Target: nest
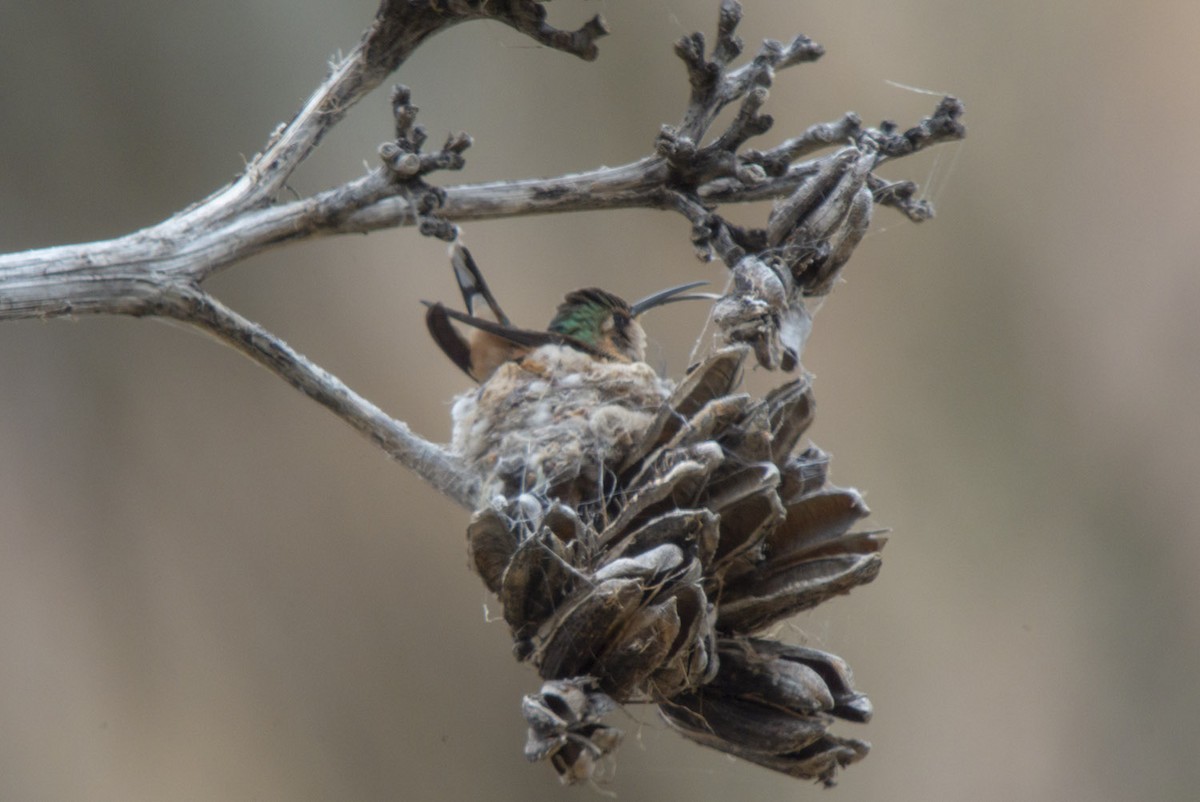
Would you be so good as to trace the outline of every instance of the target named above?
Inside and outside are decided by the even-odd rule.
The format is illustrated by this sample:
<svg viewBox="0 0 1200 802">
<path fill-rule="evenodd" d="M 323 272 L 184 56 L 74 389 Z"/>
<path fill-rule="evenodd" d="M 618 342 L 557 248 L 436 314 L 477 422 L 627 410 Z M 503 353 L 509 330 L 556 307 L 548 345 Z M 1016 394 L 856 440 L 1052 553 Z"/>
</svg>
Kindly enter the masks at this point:
<svg viewBox="0 0 1200 802">
<path fill-rule="evenodd" d="M 672 391 L 672 383 L 659 377 L 645 362 L 604 361 L 565 345 L 545 345 L 517 361 L 502 364 L 481 388 L 458 397 L 453 408 L 453 449 L 471 462 L 477 471 L 487 477 L 481 494 L 486 499 L 498 494 L 507 497 L 527 492 L 572 503 L 600 494 L 606 466 L 630 452 L 654 420 Z"/>
<path fill-rule="evenodd" d="M 858 492 L 826 484 L 827 455 L 799 443 L 814 414 L 808 377 L 796 378 L 760 399 L 734 392 L 749 348 L 737 346 L 715 352 L 674 387 L 643 364 L 607 363 L 564 348 L 542 348 L 531 358 L 506 365 L 476 392 L 460 398 L 454 409 L 455 444 L 485 478 L 483 501 L 467 529 L 471 564 L 501 603 L 518 659 L 532 663 L 545 683 L 522 704 L 529 727 L 526 757 L 550 762 L 565 783 L 589 779 L 620 742 L 620 732 L 601 719 L 622 704 L 653 703 L 670 726 L 692 740 L 790 775 L 832 784 L 837 770 L 866 756 L 868 743 L 828 732 L 835 718 L 865 723 L 872 713 L 868 699 L 854 690 L 848 666 L 835 655 L 762 637 L 773 625 L 877 576 L 884 537 L 852 529 L 868 512 Z"/>
</svg>

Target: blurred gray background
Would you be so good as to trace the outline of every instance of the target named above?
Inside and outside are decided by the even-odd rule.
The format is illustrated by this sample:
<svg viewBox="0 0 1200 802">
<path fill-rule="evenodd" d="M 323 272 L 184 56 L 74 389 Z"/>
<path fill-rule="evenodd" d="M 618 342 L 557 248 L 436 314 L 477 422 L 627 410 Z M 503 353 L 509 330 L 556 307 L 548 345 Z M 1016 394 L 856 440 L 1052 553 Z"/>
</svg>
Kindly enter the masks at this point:
<svg viewBox="0 0 1200 802">
<path fill-rule="evenodd" d="M 963 97 L 970 138 L 886 167 L 887 177 L 919 180 L 940 216 L 919 227 L 884 209 L 818 317 L 804 362 L 815 375 L 819 417 L 811 438 L 834 456 L 833 481 L 864 490 L 876 525 L 894 529 L 879 580 L 796 620 L 783 634 L 842 654 L 878 710 L 869 726 L 838 725 L 875 748 L 830 794 L 679 740 L 646 708 L 615 717 L 627 734 L 612 787 L 622 799 L 1191 800 L 1200 781 L 1200 537 L 1198 167 L 1190 141 L 1200 124 L 1196 78 L 1200 4 L 1167 0 L 1101 9 L 1091 2 L 748 1 L 746 43 L 805 32 L 827 47 L 825 59 L 781 73 L 767 106 L 778 122 L 763 145 L 850 110 L 911 125 L 937 102 L 894 83 Z M 465 512 L 440 497 L 331 415 L 247 360 L 190 331 L 149 320 L 86 318 L 0 325 L 0 799 L 166 800 L 589 799 L 593 790 L 560 790 L 547 767 L 524 764 L 519 697 L 537 686 L 532 670 L 513 661 L 497 608 L 465 563 Z M 106 3 L 0 3 L 0 249 L 6 251 L 116 236 L 157 221 L 227 182 L 323 76 L 330 56 L 355 44 L 376 3 L 115 1 Z M 659 125 L 679 118 L 687 85 L 671 44 L 686 32 L 714 30 L 717 1 L 553 2 L 551 20 L 569 27 L 600 10 L 613 28 L 593 65 L 537 47 L 499 24 L 468 24 L 437 38 L 400 71 L 434 140 L 461 128 L 476 137 L 466 170 L 443 183 L 546 175 L 627 161 L 648 152 Z M 238 266 L 208 283 L 211 290 L 432 439 L 449 435 L 448 400 L 469 385 L 427 339 L 418 299 L 456 299 L 443 245 L 402 230 L 290 246 Z M 514 319 L 539 325 L 567 289 L 597 283 L 628 297 L 698 277 L 722 281 L 722 268 L 693 260 L 685 221 L 670 214 L 636 211 L 469 224 L 465 235 Z M 306 194 L 359 175 L 391 130 L 385 90 L 362 102 L 291 182 Z M 704 310 L 680 304 L 650 317 L 654 362 L 676 372 L 685 364 Z M 760 206 L 735 212 L 742 221 L 766 219 Z"/>
</svg>

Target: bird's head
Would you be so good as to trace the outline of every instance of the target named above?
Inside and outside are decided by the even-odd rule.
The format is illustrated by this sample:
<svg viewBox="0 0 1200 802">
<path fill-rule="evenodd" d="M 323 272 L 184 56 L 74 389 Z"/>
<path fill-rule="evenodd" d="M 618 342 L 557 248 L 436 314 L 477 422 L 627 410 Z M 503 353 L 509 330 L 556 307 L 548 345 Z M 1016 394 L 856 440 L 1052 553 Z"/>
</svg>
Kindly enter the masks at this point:
<svg viewBox="0 0 1200 802">
<path fill-rule="evenodd" d="M 586 288 L 569 293 L 559 306 L 553 319 L 548 327 L 548 331 L 570 337 L 613 359 L 632 362 L 644 360 L 646 341 L 645 333 L 637 318 L 647 310 L 670 302 L 709 297 L 704 295 L 683 295 L 686 291 L 702 285 L 706 282 L 693 282 L 664 290 L 630 304 L 613 294 L 599 288 Z"/>
</svg>

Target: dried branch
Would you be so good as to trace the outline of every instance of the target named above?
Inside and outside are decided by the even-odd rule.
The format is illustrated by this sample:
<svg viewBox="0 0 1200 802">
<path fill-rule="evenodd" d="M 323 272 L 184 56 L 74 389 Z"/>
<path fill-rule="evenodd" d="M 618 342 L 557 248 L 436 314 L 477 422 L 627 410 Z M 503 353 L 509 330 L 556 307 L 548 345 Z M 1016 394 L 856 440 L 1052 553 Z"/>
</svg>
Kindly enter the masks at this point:
<svg viewBox="0 0 1200 802">
<path fill-rule="evenodd" d="M 426 180 L 436 172 L 461 169 L 471 137 L 459 132 L 431 151 L 407 87 L 392 90 L 395 137 L 378 148 L 381 164 L 366 175 L 306 198 L 286 202 L 278 196 L 288 178 L 334 124 L 429 37 L 452 25 L 474 19 L 497 19 L 547 46 L 590 60 L 606 28 L 598 16 L 571 33 L 547 26 L 543 4 L 529 0 L 384 0 L 360 42 L 231 185 L 153 227 L 111 240 L 0 256 L 0 320 L 87 314 L 157 316 L 193 325 L 251 358 L 318 402 L 458 503 L 477 512 L 468 531 L 473 566 L 500 599 L 520 658 L 533 661 L 546 683 L 525 701 L 530 759 L 549 759 L 566 782 L 589 778 L 621 737 L 598 719 L 620 702 L 656 702 L 667 723 L 693 740 L 788 774 L 833 784 L 837 771 L 865 756 L 869 744 L 828 734 L 831 717 L 864 722 L 872 711 L 840 657 L 760 637 L 774 623 L 873 579 L 880 568 L 881 533 L 849 531 L 868 512 L 858 492 L 826 485 L 826 455 L 798 442 L 812 419 L 813 400 L 806 376 L 786 383 L 759 400 L 734 391 L 747 352 L 769 369 L 795 370 L 811 322 L 804 299 L 829 292 L 869 225 L 874 204 L 893 206 L 917 222 L 934 213 L 910 181 L 889 182 L 873 174 L 880 164 L 965 135 L 960 101 L 945 97 L 930 116 L 903 132 L 891 121 L 867 129 L 853 112 L 761 151 L 743 147 L 774 124 L 764 109 L 776 71 L 822 56 L 821 46 L 801 35 L 784 44 L 769 39 L 746 65 L 730 68 L 742 51 L 739 3 L 723 0 L 712 53 L 699 32 L 676 44 L 691 90 L 680 123 L 661 127 L 652 154 L 629 164 L 546 179 L 439 187 Z M 731 347 L 715 351 L 676 385 L 638 361 L 609 360 L 557 340 L 530 359 L 504 362 L 480 390 L 456 405 L 453 450 L 426 441 L 261 327 L 222 304 L 198 286 L 213 273 L 270 247 L 320 236 L 415 224 L 423 234 L 452 241 L 461 221 L 520 215 L 630 207 L 672 210 L 689 221 L 697 254 L 729 265 L 734 288 L 713 307 L 715 326 Z M 717 213 L 719 203 L 777 200 L 762 228 L 734 226 Z M 709 132 L 720 110 L 736 102 L 738 111 L 723 132 Z M 830 146 L 833 152 L 796 162 Z"/>
<path fill-rule="evenodd" d="M 452 240 L 463 221 L 543 213 L 638 207 L 679 211 L 691 222 L 697 251 L 707 258 L 716 253 L 733 268 L 744 255 L 768 247 L 765 231 L 732 226 L 714 212 L 715 204 L 786 198 L 846 159 L 837 152 L 796 164 L 795 159 L 836 142 L 874 148 L 875 164 L 963 134 L 960 103 L 948 97 L 933 115 L 902 134 L 892 123 L 865 130 L 854 115 L 811 129 L 768 150 L 741 150 L 746 141 L 767 132 L 773 120 L 761 112 L 776 70 L 818 58 L 824 50 L 804 35 L 786 45 L 769 40 L 747 65 L 729 68 L 743 47 L 734 32 L 742 14 L 736 2 L 723 2 L 716 44 L 708 57 L 700 33 L 676 45 L 688 73 L 692 93 L 681 124 L 661 131 L 654 154 L 630 163 L 552 178 L 439 187 L 427 182 L 430 173 L 461 168 L 470 136 L 456 133 L 438 151 L 422 151 L 428 135 L 415 122 L 417 112 L 406 89 L 398 86 L 392 97 L 397 136 L 380 147 L 381 165 L 357 179 L 302 199 L 283 201 L 280 188 L 331 127 L 429 37 L 452 25 L 479 18 L 500 21 L 546 45 L 589 60 L 597 55 L 595 40 L 606 32 L 598 16 L 571 33 L 548 27 L 542 4 L 528 0 L 415 2 L 384 0 L 356 49 L 339 62 L 291 121 L 279 128 L 236 181 L 157 225 L 110 240 L 0 255 L 0 320 L 103 314 L 174 317 L 207 329 L 247 352 L 245 342 L 263 345 L 248 354 L 318 399 L 343 398 L 345 387 L 297 354 L 285 371 L 269 352 L 285 353 L 286 345 L 248 321 L 229 315 L 218 328 L 201 311 L 216 301 L 196 292 L 211 274 L 270 248 L 315 237 L 414 225 L 424 234 Z M 916 221 L 933 214 L 908 182 L 889 183 L 871 173 L 865 179 L 877 203 L 898 207 Z M 394 437 L 372 406 L 357 398 L 355 412 L 328 400 L 322 402 L 382 444 Z M 706 144 L 701 142 L 720 109 L 735 101 L 741 106 L 730 126 Z M 793 242 L 793 252 L 813 249 Z M 201 296 L 207 303 L 180 304 Z M 821 233 L 811 220 L 805 231 Z"/>
<path fill-rule="evenodd" d="M 473 508 L 478 494 L 478 480 L 456 455 L 414 434 L 407 425 L 388 416 L 335 377 L 311 362 L 274 335 L 225 306 L 208 294 L 195 288 L 170 296 L 158 313 L 199 327 L 275 373 L 297 389 L 324 406 L 373 441 L 388 454 L 464 507 Z"/>
</svg>

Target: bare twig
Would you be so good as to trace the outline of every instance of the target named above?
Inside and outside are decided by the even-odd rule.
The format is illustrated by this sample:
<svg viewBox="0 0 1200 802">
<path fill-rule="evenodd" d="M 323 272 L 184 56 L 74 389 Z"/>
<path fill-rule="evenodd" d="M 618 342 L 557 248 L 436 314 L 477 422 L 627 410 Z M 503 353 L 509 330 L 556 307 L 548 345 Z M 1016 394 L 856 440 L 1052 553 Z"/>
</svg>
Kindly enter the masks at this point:
<svg viewBox="0 0 1200 802">
<path fill-rule="evenodd" d="M 454 500 L 466 507 L 472 507 L 476 501 L 478 481 L 458 457 L 414 434 L 407 425 L 388 416 L 377 407 L 262 327 L 248 320 L 199 289 L 186 289 L 168 296 L 157 313 L 195 325 L 272 371 L 294 387 L 331 410 L 336 415 L 373 441 L 397 461 L 409 468 Z"/>
<path fill-rule="evenodd" d="M 164 288 L 180 283 L 200 282 L 219 270 L 272 247 L 317 236 L 366 232 L 418 223 L 424 216 L 410 196 L 398 195 L 382 167 L 354 181 L 301 200 L 246 211 L 184 229 L 177 218 L 114 240 L 54 247 L 0 255 L 0 320 L 87 314 L 154 314 L 154 300 Z M 447 186 L 437 218 L 459 222 L 538 214 L 624 208 L 664 208 L 662 192 L 671 182 L 669 161 L 650 156 L 632 163 L 551 178 Z M 833 156 L 790 165 L 784 172 L 750 184 L 735 174 L 711 179 L 693 188 L 695 197 L 705 203 L 737 203 L 785 197 Z M 872 176 L 877 202 L 907 210 L 913 187 L 906 193 Z M 785 161 L 784 146 L 800 154 L 811 147 L 790 141 L 767 153 L 771 161 Z M 743 159 L 751 164 L 768 163 L 760 151 L 747 151 Z M 799 138 L 811 140 L 829 131 L 815 126 Z M 854 125 L 828 124 L 835 130 L 854 130 Z M 930 214 L 909 214 L 915 219 L 926 219 Z"/>
<path fill-rule="evenodd" d="M 798 136 L 790 138 L 774 148 L 765 151 L 749 150 L 745 155 L 747 161 L 760 165 L 768 175 L 777 176 L 784 174 L 795 160 L 805 155 L 839 144 L 856 139 L 861 131 L 861 120 L 857 114 L 849 112 L 839 121 L 815 124 Z"/>
</svg>

